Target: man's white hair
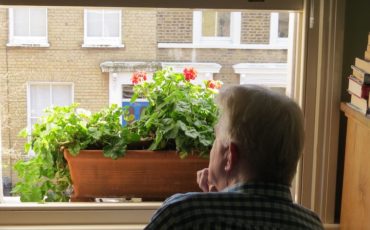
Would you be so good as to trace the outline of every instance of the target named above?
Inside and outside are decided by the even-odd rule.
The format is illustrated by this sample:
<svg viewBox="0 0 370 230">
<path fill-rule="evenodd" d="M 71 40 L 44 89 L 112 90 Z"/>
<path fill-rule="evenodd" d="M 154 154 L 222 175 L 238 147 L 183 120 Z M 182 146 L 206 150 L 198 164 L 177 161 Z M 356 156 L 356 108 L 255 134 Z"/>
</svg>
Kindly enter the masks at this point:
<svg viewBox="0 0 370 230">
<path fill-rule="evenodd" d="M 251 180 L 260 180 L 290 184 L 296 171 L 297 163 L 300 157 L 302 151 L 304 140 L 303 115 L 301 110 L 297 104 L 289 98 L 265 88 L 254 85 L 238 85 L 226 87 L 219 94 L 217 100 L 220 109 L 221 115 L 218 125 L 218 137 L 225 142 L 231 142 L 235 143 L 241 156 L 246 164 L 244 168 L 247 174 L 252 176 Z"/>
</svg>

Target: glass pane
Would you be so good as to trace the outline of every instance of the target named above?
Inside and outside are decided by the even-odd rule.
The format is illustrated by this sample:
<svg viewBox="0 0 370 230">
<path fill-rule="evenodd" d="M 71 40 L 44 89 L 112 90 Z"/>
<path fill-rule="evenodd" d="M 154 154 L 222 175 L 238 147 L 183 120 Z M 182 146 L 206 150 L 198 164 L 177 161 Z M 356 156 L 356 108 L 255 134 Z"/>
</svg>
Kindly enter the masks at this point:
<svg viewBox="0 0 370 230">
<path fill-rule="evenodd" d="M 28 36 L 29 34 L 29 9 L 27 8 L 15 8 L 17 9 L 13 9 L 14 19 L 14 35 L 17 36 Z"/>
<path fill-rule="evenodd" d="M 31 85 L 30 88 L 30 116 L 33 117 L 38 117 L 42 115 L 43 110 L 51 105 L 50 96 L 50 86 L 46 84 L 42 85 Z"/>
<path fill-rule="evenodd" d="M 45 12 L 39 8 L 32 8 L 32 29 L 48 24 L 48 31 L 43 31 L 52 38 L 51 48 L 14 48 L 0 51 L 7 52 L 9 63 L 13 63 L 9 68 L 0 61 L 0 69 L 4 69 L 9 76 L 7 80 L 0 82 L 0 92 L 4 92 L 3 98 L 9 98 L 13 102 L 8 105 L 5 101 L 0 102 L 5 108 L 3 117 L 2 138 L 3 148 L 18 154 L 24 154 L 23 144 L 27 139 L 20 139 L 16 133 L 28 125 L 35 124 L 43 109 L 51 105 L 69 105 L 73 99 L 85 110 L 98 111 L 112 103 L 122 105 L 122 100 L 132 98 L 131 78 L 134 71 L 147 71 L 148 77 L 152 76 L 154 67 L 168 65 L 181 74 L 185 67 L 194 67 L 198 73 L 193 83 L 208 81 L 212 79 L 222 81 L 225 86 L 232 84 L 255 84 L 271 87 L 282 93 L 291 89 L 288 66 L 289 45 L 282 44 L 280 49 L 269 49 L 270 39 L 270 24 L 272 11 L 239 10 L 235 13 L 229 9 L 209 10 L 198 9 L 134 8 L 86 8 L 86 16 L 82 7 L 51 7 L 47 12 L 47 22 Z M 28 7 L 14 10 L 15 25 L 28 36 L 28 26 L 29 22 Z M 104 43 L 103 45 L 90 48 L 83 47 L 84 23 L 86 23 L 87 35 L 91 37 L 91 43 Z M 122 35 L 124 48 L 111 48 L 109 42 L 116 39 L 104 39 L 105 36 L 114 37 Z M 11 164 L 3 174 L 9 178 L 13 185 L 19 180 Z M 131 112 L 136 115 L 141 113 L 142 107 L 136 109 L 131 107 Z M 0 27 L 0 34 L 7 34 L 7 27 Z M 41 30 L 32 30 L 32 35 L 41 34 Z M 143 104 L 144 98 L 138 98 L 138 105 Z M 284 14 L 282 14 L 280 24 L 283 29 Z M 198 42 L 194 46 L 194 38 L 200 38 Z M 30 92 L 25 91 L 28 84 L 30 84 Z M 53 81 L 60 81 L 65 83 L 49 83 Z M 233 40 L 235 34 L 240 36 Z M 26 101 L 31 105 L 28 109 Z M 2 16 L 6 17 L 6 10 Z M 118 23 L 122 19 L 122 26 Z M 198 24 L 194 25 L 195 18 Z M 118 33 L 122 29 L 122 34 Z"/>
<path fill-rule="evenodd" d="M 229 37 L 230 35 L 230 13 L 226 12 L 218 12 L 217 15 L 217 36 L 220 37 Z"/>
<path fill-rule="evenodd" d="M 103 11 L 88 11 L 87 14 L 87 36 L 95 37 L 99 37 L 103 36 L 102 26 L 103 20 Z"/>
<path fill-rule="evenodd" d="M 55 106 L 67 106 L 71 104 L 72 102 L 72 86 L 70 85 L 52 85 L 52 104 Z"/>
<path fill-rule="evenodd" d="M 46 26 L 47 20 L 47 16 L 46 9 L 30 9 L 30 36 L 46 36 L 47 30 Z"/>
<path fill-rule="evenodd" d="M 119 20 L 119 12 L 105 12 L 104 17 L 104 37 L 119 37 L 119 25 L 120 27 Z"/>
<path fill-rule="evenodd" d="M 214 11 L 203 11 L 202 14 L 202 36 L 209 36 L 211 37 L 216 36 L 216 12 Z"/>
<path fill-rule="evenodd" d="M 278 30 L 278 34 L 279 38 L 286 38 L 288 37 L 289 25 L 289 13 L 279 13 L 279 19 Z"/>
</svg>

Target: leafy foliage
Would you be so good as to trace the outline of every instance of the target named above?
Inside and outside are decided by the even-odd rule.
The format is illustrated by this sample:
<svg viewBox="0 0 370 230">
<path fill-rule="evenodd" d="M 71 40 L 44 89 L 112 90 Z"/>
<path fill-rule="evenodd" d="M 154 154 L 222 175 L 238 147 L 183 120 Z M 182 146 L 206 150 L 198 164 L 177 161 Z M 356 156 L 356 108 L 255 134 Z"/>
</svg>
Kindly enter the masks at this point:
<svg viewBox="0 0 370 230">
<path fill-rule="evenodd" d="M 139 120 L 132 122 L 129 126 L 130 130 L 137 132 L 141 137 L 149 137 L 153 139 L 153 142 L 149 148 L 150 150 L 167 149 L 175 149 L 179 152 L 181 157 L 185 157 L 189 154 L 195 153 L 201 156 L 208 156 L 211 147 L 214 139 L 213 127 L 217 120 L 218 116 L 218 109 L 214 102 L 214 95 L 218 91 L 207 87 L 209 82 L 205 82 L 204 86 L 194 84 L 190 81 L 195 79 L 196 72 L 192 69 L 185 69 L 183 73 L 174 73 L 171 68 L 156 71 L 153 76 L 153 81 L 149 82 L 141 80 L 134 87 L 134 93 L 131 102 L 135 102 L 138 97 L 144 97 L 148 99 L 149 105 L 145 110 Z"/>
<path fill-rule="evenodd" d="M 30 136 L 30 141 L 25 144 L 25 151 L 28 152 L 32 148 L 36 156 L 27 161 L 18 161 L 15 166 L 20 180 L 16 185 L 12 192 L 20 195 L 22 201 L 69 201 L 71 181 L 68 167 L 63 155 L 63 149 L 67 148 L 72 155 L 77 155 L 82 149 L 103 149 L 104 156 L 114 159 L 124 156 L 128 145 L 143 140 L 152 140 L 149 150 L 170 149 L 176 149 L 182 158 L 190 154 L 197 154 L 204 157 L 208 155 L 214 139 L 213 127 L 218 117 L 218 111 L 213 99 L 215 94 L 221 85 L 220 81 L 207 81 L 203 87 L 190 82 L 196 78 L 196 71 L 190 68 L 181 73 L 175 73 L 170 69 L 158 70 L 153 76 L 153 81 L 147 82 L 146 73 L 142 71 L 133 74 L 132 81 L 135 85 L 134 92 L 131 102 L 135 101 L 138 97 L 144 97 L 148 99 L 149 105 L 139 120 L 129 123 L 126 127 L 122 127 L 120 119 L 123 115 L 128 121 L 134 118 L 129 113 L 116 105 L 110 107 L 93 114 L 87 111 L 77 108 L 76 104 L 65 107 L 55 107 L 47 110 L 39 122 L 35 125 L 30 135 L 25 128 L 20 135 L 26 138 Z"/>
<path fill-rule="evenodd" d="M 69 172 L 66 162 L 63 156 L 63 149 L 67 147 L 72 155 L 77 155 L 81 149 L 103 149 L 105 156 L 115 159 L 124 155 L 128 143 L 134 142 L 139 140 L 139 136 L 131 132 L 126 128 L 121 126 L 120 119 L 123 113 L 122 108 L 112 105 L 111 107 L 91 115 L 88 111 L 77 109 L 77 104 L 66 107 L 56 107 L 46 110 L 46 114 L 42 117 L 40 122 L 35 125 L 31 135 L 31 140 L 25 146 L 26 153 L 31 149 L 37 154 L 28 161 L 18 161 L 15 166 L 15 169 L 18 173 L 20 180 L 13 189 L 13 193 L 20 194 L 22 201 L 68 201 L 69 197 L 68 191 L 71 183 Z M 23 130 L 20 134 L 24 137 L 28 136 L 27 130 Z"/>
</svg>

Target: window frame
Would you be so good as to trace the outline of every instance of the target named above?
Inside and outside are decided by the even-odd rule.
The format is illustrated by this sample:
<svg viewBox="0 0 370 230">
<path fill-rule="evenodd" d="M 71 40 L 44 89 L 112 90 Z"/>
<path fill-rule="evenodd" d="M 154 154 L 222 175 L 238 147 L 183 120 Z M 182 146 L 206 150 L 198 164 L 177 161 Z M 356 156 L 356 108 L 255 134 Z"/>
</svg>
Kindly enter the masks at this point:
<svg viewBox="0 0 370 230">
<path fill-rule="evenodd" d="M 197 10 L 193 11 L 193 44 L 198 45 L 209 45 L 209 44 L 222 46 L 223 45 L 238 45 L 240 44 L 241 34 L 241 12 L 235 12 L 237 11 L 230 12 L 230 37 L 218 37 L 216 36 L 212 37 L 208 37 L 202 36 L 202 29 L 203 11 L 201 10 Z"/>
<path fill-rule="evenodd" d="M 53 94 L 53 86 L 56 85 L 69 85 L 71 88 L 71 103 L 74 103 L 74 83 L 72 82 L 55 82 L 37 81 L 33 81 L 31 82 L 27 82 L 27 129 L 28 133 L 31 133 L 32 129 L 32 122 L 31 122 L 33 118 L 38 118 L 36 117 L 32 117 L 31 114 L 31 86 L 34 85 L 47 85 L 50 87 L 49 92 L 50 92 L 49 97 L 52 97 L 49 99 L 52 99 Z M 50 106 L 54 106 L 52 102 L 52 100 L 50 100 L 51 104 Z"/>
<path fill-rule="evenodd" d="M 338 142 L 337 131 L 339 127 L 339 109 L 341 76 L 341 63 L 343 47 L 341 47 L 343 41 L 345 2 L 341 0 L 288 0 L 283 2 L 276 0 L 266 0 L 262 2 L 237 0 L 230 2 L 219 0 L 215 0 L 211 6 L 208 2 L 170 1 L 134 1 L 110 1 L 104 2 L 105 6 L 126 7 L 154 7 L 219 8 L 242 9 L 285 10 L 295 10 L 303 13 L 297 18 L 298 24 L 296 37 L 297 41 L 297 49 L 293 55 L 298 64 L 293 69 L 293 73 L 301 77 L 291 84 L 297 86 L 298 92 L 293 93 L 303 108 L 305 116 L 306 136 L 306 150 L 298 171 L 307 171 L 301 177 L 302 182 L 297 185 L 298 190 L 307 194 L 302 194 L 297 198 L 301 203 L 318 212 L 324 223 L 332 223 L 332 203 L 334 199 L 336 163 L 336 149 Z M 5 207 L 0 207 L 0 213 L 10 214 L 14 219 L 7 219 L 9 224 L 19 225 L 19 220 L 16 216 L 20 213 L 30 215 L 25 224 L 32 225 L 42 224 L 45 218 L 45 212 L 36 215 L 36 208 L 23 208 L 12 213 Z M 80 0 L 65 0 L 61 2 L 36 0 L 3 0 L 2 5 L 39 5 L 62 6 L 80 6 L 87 3 Z M 70 213 L 70 208 L 57 207 L 50 209 L 56 211 L 49 214 L 54 217 L 56 224 L 69 224 L 68 219 L 61 218 Z M 84 211 L 75 216 L 90 217 L 85 223 L 91 223 L 91 216 Z M 112 215 L 116 215 L 116 210 L 107 206 L 106 210 Z M 89 6 L 101 6 L 102 2 L 88 2 Z M 339 229 L 339 225 L 328 224 L 324 226 L 333 229 Z M 112 221 L 103 218 L 101 224 L 112 224 Z M 102 214 L 97 212 L 93 217 L 98 217 Z M 325 88 L 326 84 L 332 84 L 330 87 Z M 32 222 L 32 218 L 38 219 Z M 123 217 L 119 214 L 117 218 Z"/>
<path fill-rule="evenodd" d="M 115 47 L 119 48 L 124 47 L 123 43 L 122 42 L 122 9 L 84 9 L 84 42 L 82 46 L 83 47 L 110 47 L 114 48 Z M 105 13 L 108 12 L 113 12 L 118 13 L 119 23 L 118 21 L 119 26 L 118 30 L 118 37 L 112 37 L 104 36 L 100 37 L 88 36 L 88 27 L 87 16 L 88 12 L 95 12 L 102 12 L 103 14 L 103 19 L 102 24 L 103 30 L 104 32 L 104 23 Z"/>
<path fill-rule="evenodd" d="M 292 32 L 292 28 L 294 25 L 293 23 L 294 19 L 294 15 L 293 13 L 289 13 L 289 18 L 288 33 L 288 37 L 286 38 L 279 37 L 278 32 L 279 34 L 279 13 L 281 12 L 272 12 L 270 16 L 270 44 L 280 46 L 284 46 L 288 47 L 289 41 L 289 37 Z"/>
<path fill-rule="evenodd" d="M 18 36 L 14 35 L 14 9 L 27 8 L 28 10 L 28 18 L 29 16 L 28 23 L 28 30 L 30 30 L 30 10 L 36 8 L 28 7 L 20 7 L 14 8 L 14 7 L 8 9 L 9 31 L 8 39 L 9 39 L 7 46 L 33 46 L 44 47 L 48 47 L 50 46 L 48 42 L 48 9 L 44 7 L 36 7 L 39 9 L 45 9 L 46 22 L 45 23 L 46 29 L 45 27 L 46 32 L 45 36 Z"/>
</svg>

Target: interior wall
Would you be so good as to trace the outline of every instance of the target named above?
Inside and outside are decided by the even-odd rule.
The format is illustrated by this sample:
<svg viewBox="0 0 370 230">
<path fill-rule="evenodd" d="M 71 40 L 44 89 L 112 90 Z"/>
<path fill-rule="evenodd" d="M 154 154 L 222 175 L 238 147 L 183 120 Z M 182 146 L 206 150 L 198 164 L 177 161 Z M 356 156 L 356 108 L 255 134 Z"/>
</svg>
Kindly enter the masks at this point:
<svg viewBox="0 0 370 230">
<path fill-rule="evenodd" d="M 370 8 L 370 0 L 346 0 L 346 12 L 344 38 L 342 82 L 342 91 L 341 100 L 347 102 L 351 99 L 348 93 L 347 94 L 348 81 L 347 77 L 351 74 L 352 71 L 350 67 L 354 63 L 355 57 L 364 58 L 364 51 L 366 50 L 368 41 L 368 34 L 370 31 L 370 16 L 369 12 Z M 343 178 L 344 155 L 345 147 L 346 119 L 343 113 L 341 113 L 340 124 L 339 142 L 337 183 L 336 209 L 335 216 L 335 222 L 339 222 L 340 218 L 341 194 Z"/>
</svg>

